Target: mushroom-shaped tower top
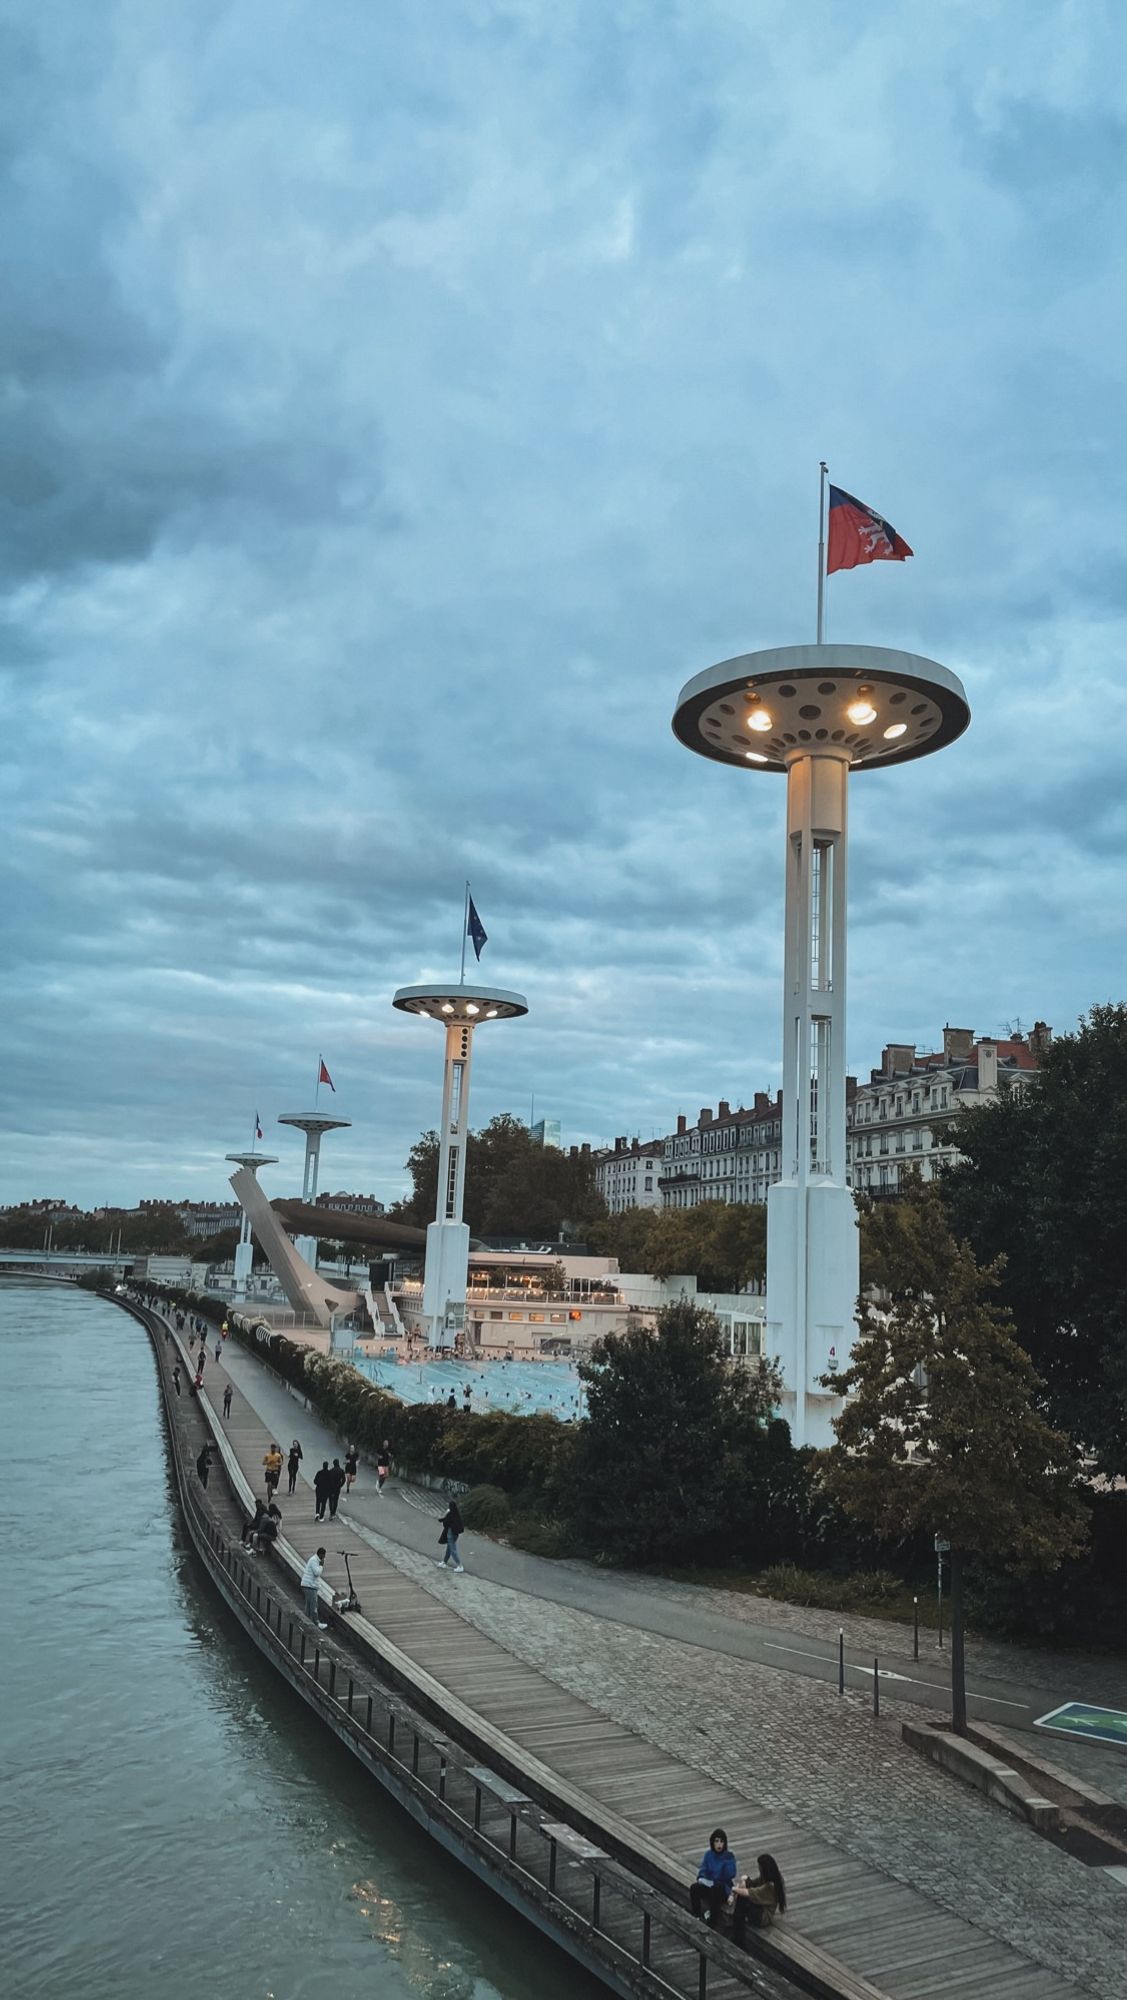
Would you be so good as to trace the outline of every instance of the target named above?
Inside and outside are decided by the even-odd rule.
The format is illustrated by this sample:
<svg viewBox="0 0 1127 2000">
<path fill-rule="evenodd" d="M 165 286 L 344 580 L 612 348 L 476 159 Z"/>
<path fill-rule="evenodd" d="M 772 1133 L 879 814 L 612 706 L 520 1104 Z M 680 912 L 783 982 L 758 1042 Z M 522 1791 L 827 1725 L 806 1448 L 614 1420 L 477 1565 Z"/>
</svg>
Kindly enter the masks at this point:
<svg viewBox="0 0 1127 2000">
<path fill-rule="evenodd" d="M 434 983 L 400 988 L 393 996 L 393 1006 L 399 1010 L 429 1017 L 444 1023 L 470 1021 L 476 1024 L 489 1020 L 519 1018 L 528 1012 L 528 1003 L 523 995 L 509 990 L 486 988 L 479 984 Z"/>
<path fill-rule="evenodd" d="M 225 1159 L 240 1166 L 249 1168 L 254 1171 L 263 1166 L 278 1163 L 277 1156 L 262 1155 L 249 1152 L 233 1152 L 226 1155 Z"/>
<path fill-rule="evenodd" d="M 353 1121 L 318 1111 L 308 1113 L 280 1115 L 277 1120 L 279 1124 L 291 1126 L 303 1131 L 308 1135 L 319 1135 L 333 1129 L 350 1127 Z"/>
<path fill-rule="evenodd" d="M 695 676 L 680 692 L 673 720 L 674 733 L 690 750 L 743 769 L 783 772 L 795 755 L 846 754 L 853 769 L 882 767 L 916 759 L 952 742 L 969 725 L 970 709 L 961 683 L 953 673 L 930 659 L 883 647 L 824 644 L 776 648 L 731 658 Z"/>
</svg>

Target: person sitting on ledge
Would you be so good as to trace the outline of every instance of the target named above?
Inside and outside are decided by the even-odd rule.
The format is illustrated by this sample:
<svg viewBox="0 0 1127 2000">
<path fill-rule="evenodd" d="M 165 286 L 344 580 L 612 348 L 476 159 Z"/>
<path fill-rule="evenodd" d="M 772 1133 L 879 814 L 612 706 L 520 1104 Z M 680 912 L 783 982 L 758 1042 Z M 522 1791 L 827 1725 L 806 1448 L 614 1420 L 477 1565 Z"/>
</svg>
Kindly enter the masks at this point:
<svg viewBox="0 0 1127 2000">
<path fill-rule="evenodd" d="M 764 1853 L 756 1856 L 758 1875 L 754 1878 L 747 1876 L 733 1885 L 733 1938 L 735 1943 L 742 1944 L 748 1923 L 760 1928 L 770 1925 L 775 1915 L 784 1913 L 787 1905 L 786 1890 L 779 1865 L 772 1855 Z"/>
<path fill-rule="evenodd" d="M 693 1914 L 707 1922 L 715 1923 L 725 1908 L 735 1880 L 737 1866 L 735 1857 L 729 1852 L 726 1832 L 720 1827 L 711 1833 L 708 1849 L 702 1857 L 697 1877 L 690 1889 L 690 1904 Z"/>
</svg>

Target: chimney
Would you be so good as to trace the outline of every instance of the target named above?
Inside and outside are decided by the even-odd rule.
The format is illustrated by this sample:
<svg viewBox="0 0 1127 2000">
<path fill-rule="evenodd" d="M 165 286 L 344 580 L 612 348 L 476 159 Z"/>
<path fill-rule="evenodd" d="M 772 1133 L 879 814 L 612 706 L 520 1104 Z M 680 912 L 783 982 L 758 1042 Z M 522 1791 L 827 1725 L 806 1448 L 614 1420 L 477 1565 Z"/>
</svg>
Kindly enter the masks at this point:
<svg viewBox="0 0 1127 2000">
<path fill-rule="evenodd" d="M 753 1115 L 757 1117 L 764 1117 L 770 1114 L 771 1102 L 769 1095 L 761 1091 L 756 1091 L 754 1098 Z"/>
<path fill-rule="evenodd" d="M 710 1107 L 702 1107 L 699 1116 L 699 1126 L 703 1128 L 711 1124 L 713 1115 Z"/>
<path fill-rule="evenodd" d="M 687 1120 L 685 1114 L 679 1114 L 677 1118 L 677 1136 L 682 1136 L 686 1133 L 687 1125 Z"/>
<path fill-rule="evenodd" d="M 973 1057 L 974 1038 L 973 1030 L 956 1028 L 945 1025 L 943 1033 L 943 1056 L 948 1062 L 967 1061 Z"/>
<path fill-rule="evenodd" d="M 983 1040 L 977 1044 L 978 1074 L 978 1091 L 980 1095 L 996 1096 L 998 1083 L 998 1051 L 996 1042 Z"/>
<path fill-rule="evenodd" d="M 616 1136 L 614 1143 L 614 1150 L 616 1154 L 620 1154 L 626 1150 L 627 1142 L 625 1135 L 621 1136 Z"/>
<path fill-rule="evenodd" d="M 886 1078 L 907 1072 L 912 1068 L 915 1057 L 915 1046 L 904 1044 L 890 1044 L 885 1046 L 882 1055 L 882 1073 Z"/>
<path fill-rule="evenodd" d="M 731 1109 L 729 1101 L 721 1099 L 718 1105 L 718 1117 L 723 1118 L 729 1118 L 731 1115 Z"/>
<path fill-rule="evenodd" d="M 1030 1046 L 1036 1060 L 1040 1064 L 1051 1045 L 1052 1039 L 1052 1032 L 1050 1027 L 1042 1021 L 1036 1021 L 1030 1035 Z"/>
</svg>

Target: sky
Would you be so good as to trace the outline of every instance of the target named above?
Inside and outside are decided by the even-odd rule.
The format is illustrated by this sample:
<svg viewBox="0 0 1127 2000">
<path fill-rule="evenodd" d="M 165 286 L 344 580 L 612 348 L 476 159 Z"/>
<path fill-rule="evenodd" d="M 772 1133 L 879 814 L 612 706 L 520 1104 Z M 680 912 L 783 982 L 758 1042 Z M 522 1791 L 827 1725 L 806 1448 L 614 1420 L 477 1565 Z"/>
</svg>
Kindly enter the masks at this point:
<svg viewBox="0 0 1127 2000">
<path fill-rule="evenodd" d="M 888 1039 L 936 1047 L 945 1021 L 988 1034 L 1040 1018 L 1066 1031 L 1092 1003 L 1123 997 L 1127 596 L 1127 15 L 1113 5 L 950 1 L 906 11 L 718 0 L 198 1 L 189 9 L 15 1 L 0 26 L 0 800 L 0 1201 L 54 1195 L 85 1204 L 218 1195 L 258 1112 L 279 1165 L 262 1176 L 270 1195 L 296 1191 L 302 1141 L 273 1121 L 309 1105 L 321 1053 L 351 1128 L 325 1140 L 320 1185 L 398 1197 L 410 1143 L 439 1117 L 440 1029 L 390 1007 L 396 986 L 457 975 L 466 878 L 489 936 L 481 971 L 528 996 L 528 1018 L 477 1035 L 470 1116 L 558 1116 L 565 1144 L 656 1132 L 780 1081 L 784 780 L 690 756 L 670 733 L 681 684 L 716 660 L 813 637 L 819 463 L 893 522 L 917 553 L 830 579 L 826 637 L 916 650 L 961 675 L 973 723 L 944 753 L 856 782 L 851 797 L 849 1069 L 866 1073 Z"/>
</svg>

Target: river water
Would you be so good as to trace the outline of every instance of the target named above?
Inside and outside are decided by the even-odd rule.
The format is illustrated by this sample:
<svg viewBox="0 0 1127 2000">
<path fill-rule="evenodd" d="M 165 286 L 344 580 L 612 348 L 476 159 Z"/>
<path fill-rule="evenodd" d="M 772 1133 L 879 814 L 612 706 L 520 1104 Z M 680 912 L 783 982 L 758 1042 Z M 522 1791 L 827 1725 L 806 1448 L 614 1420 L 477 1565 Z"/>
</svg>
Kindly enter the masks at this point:
<svg viewBox="0 0 1127 2000">
<path fill-rule="evenodd" d="M 212 1591 L 185 1538 L 175 1504 L 153 1360 L 143 1329 L 110 1303 L 60 1286 L 0 1283 L 0 1531 L 7 1611 L 0 1688 L 0 1989 L 8 2000 L 482 2000 L 590 2000 L 601 1991 L 420 1834 L 273 1675 Z"/>
</svg>

